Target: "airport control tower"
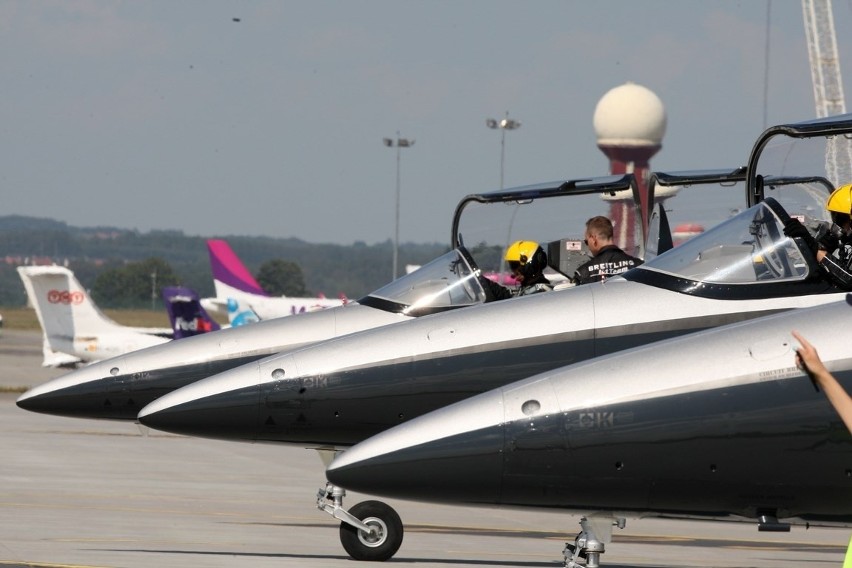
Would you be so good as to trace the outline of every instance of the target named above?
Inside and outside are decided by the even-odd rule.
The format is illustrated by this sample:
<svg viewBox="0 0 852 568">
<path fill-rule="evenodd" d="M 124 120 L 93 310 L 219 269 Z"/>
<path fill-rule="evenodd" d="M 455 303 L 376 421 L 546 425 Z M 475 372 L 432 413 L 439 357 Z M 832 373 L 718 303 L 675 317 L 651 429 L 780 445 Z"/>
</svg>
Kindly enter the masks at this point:
<svg viewBox="0 0 852 568">
<path fill-rule="evenodd" d="M 666 127 L 666 114 L 664 106 L 655 93 L 643 86 L 628 82 L 609 91 L 599 100 L 594 113 L 593 122 L 597 138 L 597 145 L 610 160 L 610 174 L 634 173 L 640 185 L 640 196 L 644 210 L 648 210 L 648 197 L 647 176 L 650 158 L 661 149 Z M 624 250 L 632 250 L 634 230 L 637 221 L 632 207 L 626 202 L 617 198 L 612 200 L 610 207 L 610 216 L 616 230 L 615 241 Z"/>
</svg>

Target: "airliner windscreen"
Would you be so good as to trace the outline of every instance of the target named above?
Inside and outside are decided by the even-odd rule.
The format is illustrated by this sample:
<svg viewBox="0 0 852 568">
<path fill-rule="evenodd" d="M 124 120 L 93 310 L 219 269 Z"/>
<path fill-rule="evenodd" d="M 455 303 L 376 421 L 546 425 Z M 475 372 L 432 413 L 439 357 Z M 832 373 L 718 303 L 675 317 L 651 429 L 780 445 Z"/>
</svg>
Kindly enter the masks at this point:
<svg viewBox="0 0 852 568">
<path fill-rule="evenodd" d="M 413 315 L 429 311 L 467 306 L 485 302 L 485 293 L 476 276 L 476 272 L 460 249 L 454 249 L 412 272 L 399 278 L 370 294 L 369 298 L 375 298 L 403 306 L 401 313 Z"/>
</svg>

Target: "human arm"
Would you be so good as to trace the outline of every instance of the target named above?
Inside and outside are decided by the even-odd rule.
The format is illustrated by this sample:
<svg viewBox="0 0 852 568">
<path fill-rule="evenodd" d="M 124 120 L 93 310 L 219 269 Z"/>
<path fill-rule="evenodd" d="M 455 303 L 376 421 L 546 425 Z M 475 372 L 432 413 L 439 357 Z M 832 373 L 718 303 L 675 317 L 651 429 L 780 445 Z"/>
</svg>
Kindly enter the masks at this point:
<svg viewBox="0 0 852 568">
<path fill-rule="evenodd" d="M 591 277 L 589 267 L 592 262 L 588 261 L 576 269 L 572 278 L 571 277 L 571 282 L 576 285 L 585 284 L 591 282 Z"/>
<path fill-rule="evenodd" d="M 817 232 L 817 237 L 812 236 L 807 228 L 797 218 L 789 218 L 784 226 L 784 233 L 787 237 L 798 239 L 805 244 L 814 256 L 820 270 L 831 283 L 843 290 L 852 291 L 852 273 L 843 263 L 839 262 L 830 254 L 839 247 L 840 243 L 836 233 L 829 228 L 823 223 Z"/>
<path fill-rule="evenodd" d="M 797 238 L 801 240 L 815 256 L 816 256 L 820 248 L 818 242 L 806 227 L 796 217 L 790 217 L 784 224 L 783 231 L 784 235 L 793 239 Z"/>
<path fill-rule="evenodd" d="M 817 257 L 821 269 L 824 270 L 832 284 L 845 291 L 852 291 L 852 273 L 847 267 L 832 256 L 827 254 L 823 251 L 818 251 L 823 255 Z"/>
<path fill-rule="evenodd" d="M 479 274 L 477 277 L 481 286 L 482 286 L 486 296 L 486 302 L 489 302 L 506 299 L 513 297 L 511 290 Z"/>
<path fill-rule="evenodd" d="M 852 398 L 843 388 L 836 379 L 827 369 L 821 360 L 814 346 L 805 339 L 797 331 L 792 331 L 793 337 L 800 343 L 800 347 L 796 350 L 796 365 L 808 374 L 817 386 L 822 388 L 830 402 L 845 423 L 848 429 L 852 434 Z"/>
</svg>

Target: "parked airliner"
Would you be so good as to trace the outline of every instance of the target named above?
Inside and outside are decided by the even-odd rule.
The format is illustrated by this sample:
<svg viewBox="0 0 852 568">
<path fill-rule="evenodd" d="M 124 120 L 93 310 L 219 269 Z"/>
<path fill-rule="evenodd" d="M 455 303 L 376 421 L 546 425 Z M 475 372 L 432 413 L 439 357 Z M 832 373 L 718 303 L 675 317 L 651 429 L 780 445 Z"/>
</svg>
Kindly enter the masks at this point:
<svg viewBox="0 0 852 568">
<path fill-rule="evenodd" d="M 113 321 L 102 313 L 71 271 L 67 267 L 53 266 L 22 266 L 17 269 L 43 331 L 45 366 L 68 366 L 79 362 L 86 363 L 109 358 L 142 348 L 165 343 L 172 339 L 173 331 L 168 328 L 144 328 L 124 326 Z"/>
<path fill-rule="evenodd" d="M 326 308 L 339 306 L 345 303 L 345 298 L 333 299 L 322 296 L 314 297 L 290 297 L 286 296 L 274 297 L 265 292 L 227 242 L 221 239 L 209 239 L 207 243 L 216 296 L 211 298 L 204 298 L 201 303 L 205 308 L 223 314 L 227 314 L 232 325 L 239 325 L 249 320 L 268 319 L 310 312 Z"/>
<path fill-rule="evenodd" d="M 222 327 L 209 315 L 201 304 L 198 294 L 193 290 L 184 286 L 165 286 L 162 290 L 162 296 L 169 318 L 175 340 L 218 330 Z"/>
</svg>

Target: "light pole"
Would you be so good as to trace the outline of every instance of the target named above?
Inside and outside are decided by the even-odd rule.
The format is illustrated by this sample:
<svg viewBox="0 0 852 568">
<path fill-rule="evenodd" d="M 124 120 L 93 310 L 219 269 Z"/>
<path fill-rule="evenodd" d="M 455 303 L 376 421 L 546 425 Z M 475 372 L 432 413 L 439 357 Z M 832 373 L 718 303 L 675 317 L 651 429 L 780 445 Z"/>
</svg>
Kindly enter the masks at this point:
<svg viewBox="0 0 852 568">
<path fill-rule="evenodd" d="M 156 290 L 156 286 L 157 274 L 156 269 L 151 273 L 151 286 L 152 284 L 151 291 L 151 310 L 153 311 L 155 308 L 155 302 L 157 297 Z"/>
<path fill-rule="evenodd" d="M 392 277 L 395 281 L 397 277 L 398 263 L 399 234 L 400 204 L 400 160 L 401 148 L 405 148 L 413 146 L 416 140 L 412 139 L 401 138 L 398 130 L 395 139 L 387 138 L 383 138 L 383 144 L 387 147 L 397 147 L 396 160 L 396 192 L 395 215 L 395 227 L 393 249 L 393 272 Z"/>
<path fill-rule="evenodd" d="M 500 189 L 504 189 L 504 170 L 505 148 L 505 131 L 517 129 L 521 126 L 521 122 L 510 118 L 507 110 L 504 118 L 498 121 L 498 120 L 490 118 L 486 119 L 486 124 L 488 128 L 501 130 L 501 148 L 500 171 Z"/>
</svg>

